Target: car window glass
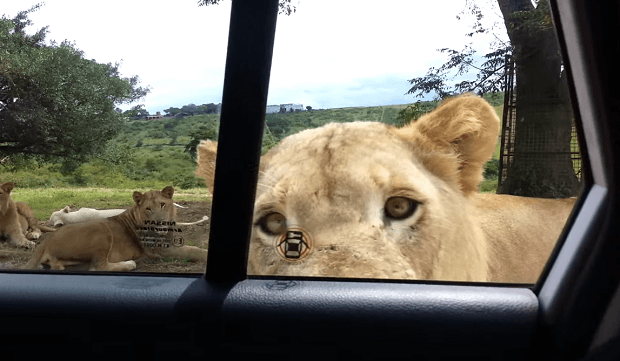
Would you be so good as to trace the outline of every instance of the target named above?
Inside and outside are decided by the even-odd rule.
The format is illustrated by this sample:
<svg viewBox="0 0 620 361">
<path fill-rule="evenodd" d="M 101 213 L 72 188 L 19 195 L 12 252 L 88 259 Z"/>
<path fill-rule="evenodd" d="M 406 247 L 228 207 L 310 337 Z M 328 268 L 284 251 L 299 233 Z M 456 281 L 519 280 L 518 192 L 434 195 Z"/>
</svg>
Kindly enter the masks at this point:
<svg viewBox="0 0 620 361">
<path fill-rule="evenodd" d="M 428 3 L 396 1 L 378 5 L 373 2 L 300 2 L 292 15 L 278 17 L 261 164 L 248 262 L 248 275 L 408 279 L 524 283 L 536 282 L 581 189 L 581 162 L 564 70 L 549 11 L 543 1 L 519 10 L 498 7 L 497 3 L 477 4 L 447 1 Z"/>
<path fill-rule="evenodd" d="M 581 188 L 581 162 L 562 62 L 546 3 L 535 3 L 517 11 L 487 4 L 446 1 L 424 4 L 397 1 L 377 7 L 373 2 L 318 1 L 293 3 L 293 12 L 278 19 L 248 268 L 249 275 L 309 276 L 535 283 Z M 17 267 L 144 272 L 203 273 L 205 265 L 212 189 L 230 5 L 180 7 L 173 12 L 145 5 L 142 20 L 116 13 L 115 18 L 132 24 L 144 42 L 117 41 L 124 53 L 103 52 L 106 37 L 91 47 L 98 26 L 92 19 L 82 26 L 86 38 L 70 31 L 56 35 L 61 15 L 41 16 L 47 11 L 72 8 L 70 3 L 49 4 L 26 14 L 35 24 L 24 29 L 30 44 L 16 41 L 14 15 L 30 5 L 5 14 L 2 30 L 11 67 L 4 67 L 0 117 L 4 116 L 0 197 L 14 200 L 0 204 L 0 210 L 15 209 L 15 218 L 3 217 L 0 267 Z M 106 217 L 135 207 L 132 218 L 110 223 L 100 220 L 78 226 L 58 225 L 57 219 Z M 110 78 L 125 78 L 126 82 L 104 82 L 108 96 L 127 101 L 106 108 L 102 88 L 81 86 L 102 73 Z M 206 46 L 199 36 L 174 37 L 176 28 L 187 34 L 211 34 Z M 35 30 L 49 24 L 51 33 L 44 40 Z M 70 72 L 74 60 L 89 72 Z M 75 258 L 88 245 L 87 261 Z M 31 86 L 38 79 L 44 79 L 40 90 Z M 14 228 L 21 217 L 22 237 Z M 110 54 L 125 54 L 123 63 Z M 59 44 L 63 36 L 76 42 Z M 98 144 L 93 134 L 107 140 Z"/>
<path fill-rule="evenodd" d="M 67 271 L 107 271 L 203 273 L 205 269 L 211 198 L 203 178 L 196 177 L 196 147 L 200 140 L 217 138 L 230 10 L 230 4 L 225 2 L 217 6 L 200 7 L 194 2 L 172 6 L 146 1 L 114 1 L 85 5 L 78 1 L 49 1 L 42 5 L 33 0 L 3 6 L 0 24 L 0 125 L 0 268 L 49 268 Z"/>
</svg>

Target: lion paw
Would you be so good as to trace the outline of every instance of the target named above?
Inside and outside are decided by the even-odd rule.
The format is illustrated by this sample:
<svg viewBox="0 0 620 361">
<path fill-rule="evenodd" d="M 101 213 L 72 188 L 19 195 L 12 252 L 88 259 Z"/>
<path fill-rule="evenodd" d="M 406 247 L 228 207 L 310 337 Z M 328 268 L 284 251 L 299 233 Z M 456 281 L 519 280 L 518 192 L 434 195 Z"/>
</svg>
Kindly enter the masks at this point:
<svg viewBox="0 0 620 361">
<path fill-rule="evenodd" d="M 39 239 L 41 235 L 41 231 L 38 229 L 28 233 L 26 236 L 29 240 L 35 240 Z"/>
<path fill-rule="evenodd" d="M 28 249 L 32 249 L 35 248 L 36 244 L 35 242 L 29 241 L 25 241 L 21 246 Z"/>
<path fill-rule="evenodd" d="M 136 262 L 132 260 L 128 260 L 130 261 L 127 261 L 124 263 L 130 267 L 129 270 L 134 270 L 137 266 Z"/>
</svg>

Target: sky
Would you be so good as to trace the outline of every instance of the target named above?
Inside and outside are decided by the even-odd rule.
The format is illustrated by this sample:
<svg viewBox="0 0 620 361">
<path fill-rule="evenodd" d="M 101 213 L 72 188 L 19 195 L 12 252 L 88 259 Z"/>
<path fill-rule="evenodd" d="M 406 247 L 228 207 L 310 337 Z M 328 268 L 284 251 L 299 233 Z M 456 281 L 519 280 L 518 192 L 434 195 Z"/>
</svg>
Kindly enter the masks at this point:
<svg viewBox="0 0 620 361">
<path fill-rule="evenodd" d="M 405 94 L 410 87 L 407 80 L 424 75 L 430 67 L 442 65 L 447 58 L 436 49 L 447 47 L 459 50 L 474 40 L 473 47 L 483 54 L 494 36 L 485 34 L 471 38 L 465 37 L 475 19 L 461 14 L 461 21 L 456 18 L 465 8 L 464 0 L 405 1 L 391 0 L 292 0 L 298 11 L 290 16 L 278 15 L 268 100 L 268 104 L 299 103 L 316 109 L 403 104 L 412 103 L 419 99 Z M 151 113 L 192 103 L 197 105 L 221 102 L 231 2 L 226 0 L 215 6 L 199 7 L 196 0 L 118 0 L 96 1 L 72 0 L 46 0 L 44 6 L 29 15 L 34 24 L 26 31 L 32 33 L 44 26 L 49 26 L 47 40 L 71 40 L 90 59 L 103 63 L 122 61 L 120 71 L 126 78 L 138 74 L 142 86 L 151 86 L 151 92 L 137 103 L 119 106 L 124 110 L 141 103 Z M 28 9 L 42 0 L 22 0 L 3 3 L 0 12 L 10 19 L 19 11 Z M 490 23 L 500 20 L 499 11 L 480 1 L 488 10 L 484 21 Z M 498 31 L 505 38 L 505 29 Z"/>
</svg>

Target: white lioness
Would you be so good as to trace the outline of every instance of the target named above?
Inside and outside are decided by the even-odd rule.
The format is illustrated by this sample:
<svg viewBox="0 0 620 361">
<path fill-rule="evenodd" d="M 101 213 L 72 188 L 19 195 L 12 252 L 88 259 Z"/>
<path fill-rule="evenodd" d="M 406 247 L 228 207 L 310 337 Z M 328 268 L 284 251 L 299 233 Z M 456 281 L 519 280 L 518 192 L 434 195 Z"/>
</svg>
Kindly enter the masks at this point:
<svg viewBox="0 0 620 361">
<path fill-rule="evenodd" d="M 52 213 L 47 223 L 52 226 L 61 226 L 67 224 L 72 224 L 82 222 L 88 220 L 98 219 L 111 217 L 122 213 L 126 211 L 125 209 L 104 209 L 100 210 L 92 208 L 83 207 L 76 211 L 71 212 L 69 206 L 66 207 L 58 211 Z M 210 218 L 204 215 L 202 219 L 194 222 L 177 222 L 176 226 L 186 226 L 199 224 L 205 222 Z M 182 207 L 175 203 L 174 205 L 178 207 Z"/>
<path fill-rule="evenodd" d="M 24 202 L 14 202 L 10 195 L 15 186 L 13 182 L 0 183 L 0 237 L 5 237 L 12 245 L 31 248 L 36 244 L 28 239 L 38 239 L 43 231 L 53 232 L 55 229 L 39 225 L 30 207 Z"/>
<path fill-rule="evenodd" d="M 126 211 L 123 209 L 111 209 L 99 210 L 92 208 L 83 207 L 76 211 L 71 212 L 69 206 L 67 206 L 61 210 L 52 213 L 48 221 L 48 225 L 55 226 L 59 226 L 77 223 L 88 220 L 106 218 L 120 214 Z"/>
<path fill-rule="evenodd" d="M 146 193 L 134 192 L 133 199 L 135 203 L 132 208 L 121 214 L 107 218 L 90 220 L 64 226 L 37 247 L 34 254 L 24 268 L 29 269 L 37 269 L 42 264 L 49 265 L 52 269 L 61 270 L 68 266 L 87 264 L 91 270 L 112 271 L 129 271 L 136 268 L 135 260 L 147 257 L 177 257 L 206 262 L 207 251 L 197 247 L 175 244 L 166 236 L 173 234 L 169 227 L 176 218 L 176 209 L 172 200 L 174 189 L 169 186 L 160 191 L 151 191 Z"/>
<path fill-rule="evenodd" d="M 319 276 L 531 283 L 537 280 L 572 208 L 575 199 L 541 199 L 478 193 L 484 163 L 493 155 L 499 130 L 499 120 L 493 108 L 480 97 L 465 95 L 444 101 L 432 112 L 402 128 L 371 122 L 328 124 L 317 129 L 306 130 L 284 139 L 261 159 L 248 268 L 248 274 L 263 275 Z M 212 192 L 216 147 L 216 143 L 204 141 L 200 144 L 197 175 L 204 176 Z"/>
</svg>

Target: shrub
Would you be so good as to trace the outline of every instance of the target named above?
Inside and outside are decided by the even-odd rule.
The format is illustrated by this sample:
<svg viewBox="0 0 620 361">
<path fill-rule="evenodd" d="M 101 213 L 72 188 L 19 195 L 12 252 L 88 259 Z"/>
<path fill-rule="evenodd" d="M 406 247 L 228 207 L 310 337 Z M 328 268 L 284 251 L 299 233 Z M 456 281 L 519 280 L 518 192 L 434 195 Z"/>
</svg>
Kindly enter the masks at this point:
<svg viewBox="0 0 620 361">
<path fill-rule="evenodd" d="M 181 189 L 186 189 L 195 188 L 199 185 L 197 181 L 197 178 L 192 174 L 177 174 L 174 178 L 172 182 L 173 185 Z"/>
<path fill-rule="evenodd" d="M 489 180 L 497 179 L 499 175 L 499 160 L 497 159 L 491 159 L 485 164 L 484 171 L 484 179 Z"/>
</svg>

